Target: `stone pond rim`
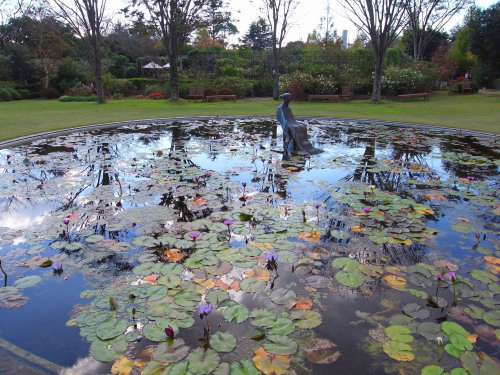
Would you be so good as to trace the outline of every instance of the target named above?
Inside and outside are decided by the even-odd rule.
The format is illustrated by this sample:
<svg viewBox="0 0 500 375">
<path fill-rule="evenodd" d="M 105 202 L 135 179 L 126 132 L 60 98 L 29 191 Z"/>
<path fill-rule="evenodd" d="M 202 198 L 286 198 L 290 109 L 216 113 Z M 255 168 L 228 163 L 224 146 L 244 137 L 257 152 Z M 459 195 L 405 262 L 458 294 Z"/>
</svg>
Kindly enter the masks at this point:
<svg viewBox="0 0 500 375">
<path fill-rule="evenodd" d="M 89 131 L 98 129 L 115 128 L 127 125 L 141 125 L 153 122 L 157 122 L 166 124 L 178 121 L 195 120 L 231 119 L 269 119 L 269 121 L 276 121 L 275 117 L 271 115 L 233 115 L 229 116 L 194 116 L 151 118 L 87 125 L 57 130 L 28 135 L 0 142 L 0 149 L 4 149 L 28 143 L 36 140 L 68 134 L 81 131 Z M 439 130 L 464 135 L 491 137 L 498 137 L 498 134 L 467 130 L 423 124 L 398 122 L 384 121 L 365 119 L 312 116 L 296 116 L 296 120 L 323 120 L 327 119 L 332 121 L 347 122 L 354 122 L 362 124 L 371 124 L 410 128 Z"/>
</svg>

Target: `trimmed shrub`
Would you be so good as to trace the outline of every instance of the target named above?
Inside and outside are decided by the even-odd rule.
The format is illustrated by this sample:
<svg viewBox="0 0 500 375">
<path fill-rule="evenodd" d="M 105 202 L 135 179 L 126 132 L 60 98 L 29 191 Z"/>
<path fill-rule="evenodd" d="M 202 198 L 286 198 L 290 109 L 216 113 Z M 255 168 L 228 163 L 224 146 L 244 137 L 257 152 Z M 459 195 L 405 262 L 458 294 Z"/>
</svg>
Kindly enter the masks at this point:
<svg viewBox="0 0 500 375">
<path fill-rule="evenodd" d="M 111 96 L 117 93 L 121 93 L 123 95 L 127 96 L 131 94 L 134 88 L 132 84 L 129 80 L 125 79 L 119 79 L 108 73 L 103 75 L 103 87 L 105 92 L 109 93 Z"/>
<path fill-rule="evenodd" d="M 89 85 L 85 85 L 81 82 L 77 82 L 72 88 L 68 89 L 65 93 L 66 96 L 88 96 L 95 95 L 96 93 L 95 89 L 93 85 L 94 84 Z"/>
<path fill-rule="evenodd" d="M 281 75 L 279 84 L 280 92 L 292 92 L 294 86 L 298 84 L 305 94 L 333 94 L 339 91 L 339 85 L 331 76 L 319 75 L 314 77 L 310 74 L 297 71 L 289 75 Z"/>
<path fill-rule="evenodd" d="M 393 96 L 401 94 L 424 92 L 428 92 L 434 85 L 439 76 L 439 74 L 424 66 L 417 64 L 416 66 L 407 68 L 389 67 L 386 69 L 382 78 L 382 91 L 384 94 Z"/>
<path fill-rule="evenodd" d="M 165 94 L 158 90 L 154 90 L 154 91 L 150 93 L 150 94 L 146 96 L 146 99 L 163 99 L 167 96 Z"/>
<path fill-rule="evenodd" d="M 253 86 L 252 81 L 244 78 L 238 77 L 219 77 L 215 82 L 216 86 L 220 87 L 229 88 L 233 90 L 235 95 L 240 98 L 247 96 L 247 94 L 251 93 Z"/>
<path fill-rule="evenodd" d="M 206 87 L 205 89 L 204 87 L 204 93 L 205 97 L 208 96 L 216 95 L 217 94 L 217 90 L 213 89 L 215 88 L 210 87 Z"/>
<path fill-rule="evenodd" d="M 0 88 L 0 100 L 4 101 L 8 101 L 12 100 L 11 94 L 10 91 L 6 88 Z"/>
<path fill-rule="evenodd" d="M 137 90 L 142 91 L 149 85 L 153 85 L 158 82 L 157 81 L 156 79 L 144 78 L 131 78 L 127 79 L 127 81 L 134 85 L 134 86 Z"/>
<path fill-rule="evenodd" d="M 44 88 L 39 92 L 40 97 L 47 98 L 47 99 L 58 98 L 60 95 L 59 91 L 57 89 L 53 88 Z"/>
<path fill-rule="evenodd" d="M 222 88 L 217 90 L 217 95 L 234 95 L 234 91 L 232 89 L 226 88 Z"/>
<path fill-rule="evenodd" d="M 63 96 L 58 100 L 61 102 L 93 102 L 93 101 L 97 102 L 98 99 L 96 94 L 91 96 Z"/>
<path fill-rule="evenodd" d="M 32 96 L 31 95 L 29 90 L 21 89 L 23 90 L 17 90 L 21 96 L 22 99 L 28 99 Z"/>
</svg>

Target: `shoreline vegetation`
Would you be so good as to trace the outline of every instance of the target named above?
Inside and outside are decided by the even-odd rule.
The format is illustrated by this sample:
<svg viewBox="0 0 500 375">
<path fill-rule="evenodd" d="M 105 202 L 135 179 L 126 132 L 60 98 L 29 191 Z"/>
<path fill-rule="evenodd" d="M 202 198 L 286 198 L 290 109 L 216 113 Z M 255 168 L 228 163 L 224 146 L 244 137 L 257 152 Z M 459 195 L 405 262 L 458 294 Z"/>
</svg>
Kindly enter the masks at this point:
<svg viewBox="0 0 500 375">
<path fill-rule="evenodd" d="M 105 104 L 98 104 L 94 102 L 60 102 L 56 99 L 41 99 L 0 102 L 0 142 L 24 136 L 87 125 L 133 120 L 175 117 L 210 116 L 267 116 L 274 117 L 276 109 L 281 103 L 270 98 L 245 98 L 235 101 L 215 101 L 207 102 L 181 100 L 177 101 L 140 99 L 110 100 Z M 424 101 L 419 98 L 405 101 L 386 100 L 379 104 L 374 104 L 369 100 L 357 100 L 337 102 L 322 102 L 292 101 L 291 107 L 295 116 L 324 117 L 359 119 L 420 124 L 496 134 L 500 134 L 500 92 L 485 92 L 469 95 L 449 95 L 444 91 L 432 93 L 430 101 Z"/>
</svg>

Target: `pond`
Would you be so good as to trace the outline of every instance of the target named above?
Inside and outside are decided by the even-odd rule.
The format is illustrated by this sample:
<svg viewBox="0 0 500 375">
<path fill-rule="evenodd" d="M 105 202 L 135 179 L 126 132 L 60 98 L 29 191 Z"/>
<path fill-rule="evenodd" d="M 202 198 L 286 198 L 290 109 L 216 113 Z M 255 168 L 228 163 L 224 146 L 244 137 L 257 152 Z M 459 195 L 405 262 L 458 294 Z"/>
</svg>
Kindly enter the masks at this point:
<svg viewBox="0 0 500 375">
<path fill-rule="evenodd" d="M 462 134 L 441 129 L 395 126 L 361 121 L 306 119 L 310 141 L 324 153 L 283 161 L 281 130 L 274 119 L 214 118 L 124 124 L 116 128 L 79 131 L 0 150 L 1 181 L 0 258 L 7 277 L 0 288 L 0 368 L 8 373 L 45 374 L 334 374 L 498 374 L 500 323 L 500 260 L 499 139 L 483 134 Z"/>
</svg>

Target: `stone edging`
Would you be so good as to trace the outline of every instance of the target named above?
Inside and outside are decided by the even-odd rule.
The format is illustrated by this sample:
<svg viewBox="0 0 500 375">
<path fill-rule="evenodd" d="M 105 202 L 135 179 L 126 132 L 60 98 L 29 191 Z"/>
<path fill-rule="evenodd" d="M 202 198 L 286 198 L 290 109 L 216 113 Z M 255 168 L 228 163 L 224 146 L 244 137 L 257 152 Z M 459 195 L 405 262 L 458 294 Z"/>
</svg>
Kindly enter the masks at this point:
<svg viewBox="0 0 500 375">
<path fill-rule="evenodd" d="M 274 117 L 268 116 L 256 116 L 243 115 L 239 116 L 198 116 L 174 117 L 147 119 L 133 120 L 107 123 L 88 125 L 65 129 L 29 135 L 1 142 L 0 143 L 0 149 L 16 146 L 40 139 L 47 138 L 68 134 L 75 132 L 109 128 L 114 128 L 126 125 L 143 124 L 151 122 L 169 123 L 170 122 L 190 120 L 231 119 L 267 119 L 265 118 L 274 119 Z M 497 137 L 498 135 L 490 133 L 444 127 L 411 123 L 383 121 L 363 119 L 325 117 L 317 117 L 297 116 L 296 119 L 301 120 L 322 120 L 329 119 L 333 121 L 353 122 L 362 123 L 370 123 L 380 125 L 385 125 L 399 127 L 404 127 L 434 130 L 440 130 L 461 135 L 467 135 L 491 137 Z"/>
</svg>

